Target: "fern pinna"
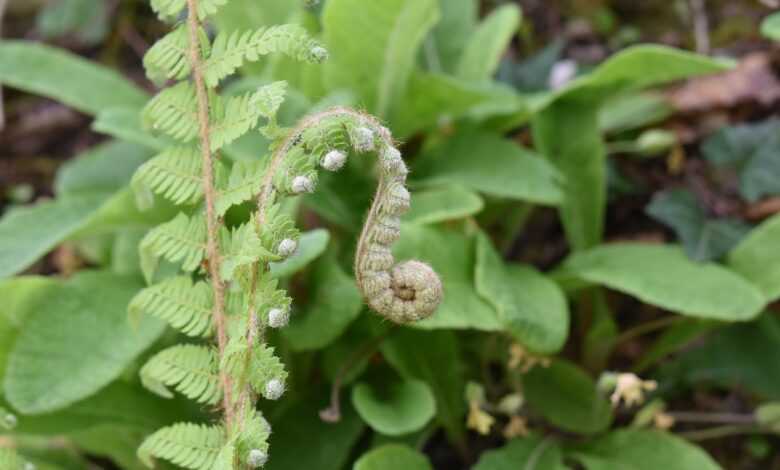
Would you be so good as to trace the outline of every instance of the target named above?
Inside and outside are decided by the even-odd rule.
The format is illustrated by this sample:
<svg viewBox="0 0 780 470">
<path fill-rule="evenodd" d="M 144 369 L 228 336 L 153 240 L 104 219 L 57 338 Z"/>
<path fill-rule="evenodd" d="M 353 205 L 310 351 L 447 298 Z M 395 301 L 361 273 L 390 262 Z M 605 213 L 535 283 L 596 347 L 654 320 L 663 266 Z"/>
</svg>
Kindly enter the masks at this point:
<svg viewBox="0 0 780 470">
<path fill-rule="evenodd" d="M 151 48 L 143 60 L 148 76 L 155 81 L 179 80 L 153 97 L 142 114 L 145 125 L 177 142 L 139 168 L 132 182 L 140 206 L 148 207 L 157 195 L 181 207 L 179 215 L 149 232 L 140 243 L 142 269 L 150 285 L 131 301 L 130 315 L 154 314 L 189 337 L 216 341 L 175 345 L 154 355 L 140 371 L 143 385 L 165 398 L 177 392 L 206 405 L 218 405 L 223 417 L 215 424 L 180 423 L 159 430 L 147 438 L 138 451 L 140 459 L 151 467 L 158 458 L 191 469 L 259 468 L 267 461 L 270 426 L 255 407 L 258 397 L 275 400 L 284 393 L 287 371 L 263 338 L 266 327 L 279 328 L 288 324 L 291 300 L 269 273 L 269 264 L 289 257 L 297 250 L 298 234 L 292 219 L 279 205 L 284 197 L 314 191 L 318 170 L 339 171 L 350 154 L 377 154 L 381 181 L 359 240 L 355 264 L 356 281 L 370 307 L 392 321 L 401 323 L 419 320 L 433 314 L 443 295 L 440 280 L 430 267 L 416 260 L 395 265 L 390 248 L 400 235 L 400 216 L 408 209 L 410 196 L 405 186 L 407 169 L 388 130 L 372 117 L 348 108 L 333 108 L 305 118 L 294 129 L 283 129 L 276 123 L 276 114 L 284 98 L 287 83 L 275 82 L 239 96 L 223 97 L 218 93 L 219 83 L 244 63 L 275 52 L 315 64 L 326 59 L 327 51 L 297 25 L 283 25 L 229 34 L 219 33 L 212 42 L 201 23 L 229 0 L 151 0 L 152 7 L 162 19 L 187 18 Z M 223 147 L 251 130 L 258 130 L 274 142 L 271 155 L 257 161 L 239 162 L 230 166 L 216 157 Z M 256 210 L 245 224 L 229 229 L 221 219 L 233 205 L 256 201 Z M 157 281 L 160 260 L 180 266 L 180 274 Z"/>
</svg>

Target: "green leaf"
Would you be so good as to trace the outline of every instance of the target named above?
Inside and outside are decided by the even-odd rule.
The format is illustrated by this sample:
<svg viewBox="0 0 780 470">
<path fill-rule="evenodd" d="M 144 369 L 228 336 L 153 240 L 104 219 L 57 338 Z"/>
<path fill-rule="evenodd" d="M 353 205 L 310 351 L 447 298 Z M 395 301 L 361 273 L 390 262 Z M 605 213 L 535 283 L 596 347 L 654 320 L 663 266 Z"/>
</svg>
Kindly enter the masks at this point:
<svg viewBox="0 0 780 470">
<path fill-rule="evenodd" d="M 149 151 L 144 148 L 134 144 L 120 141 L 112 141 L 94 147 L 63 164 L 58 171 L 54 185 L 55 192 L 59 195 L 74 194 L 91 192 L 95 193 L 102 192 L 106 193 L 119 190 L 129 182 L 136 169 L 151 156 Z"/>
<path fill-rule="evenodd" d="M 700 206 L 693 192 L 686 189 L 670 189 L 655 195 L 646 209 L 647 214 L 672 228 L 678 236 L 683 244 L 687 255 L 694 261 L 709 261 L 720 258 L 732 249 L 750 230 L 749 226 L 737 219 L 732 218 L 710 219 Z"/>
<path fill-rule="evenodd" d="M 37 259 L 48 252 L 83 226 L 107 198 L 102 194 L 86 194 L 39 203 L 33 206 L 16 209 L 7 213 L 0 221 L 0 278 L 7 277 L 24 270 L 34 263 Z"/>
<path fill-rule="evenodd" d="M 453 183 L 493 196 L 524 200 L 542 204 L 553 205 L 560 203 L 562 199 L 561 180 L 559 175 L 551 165 L 533 153 L 500 136 L 483 132 L 466 132 L 458 134 L 425 156 L 414 172 L 417 184 L 448 184 Z"/>
<path fill-rule="evenodd" d="M 437 411 L 436 419 L 445 429 L 451 441 L 460 441 L 466 436 L 463 427 L 465 411 L 465 403 L 462 397 L 465 386 L 461 369 L 462 363 L 455 335 L 449 331 L 426 332 L 404 329 L 396 332 L 382 343 L 381 350 L 388 362 L 406 379 L 420 379 L 429 385 L 435 397 Z"/>
<path fill-rule="evenodd" d="M 403 217 L 403 221 L 421 224 L 432 224 L 450 220 L 463 218 L 477 214 L 483 209 L 484 205 L 483 199 L 473 192 L 456 185 L 432 189 L 413 193 L 411 209 Z"/>
<path fill-rule="evenodd" d="M 324 38 L 332 56 L 325 66 L 326 82 L 331 89 L 342 87 L 356 90 L 368 111 L 382 118 L 387 118 L 393 106 L 399 103 L 412 70 L 420 44 L 439 18 L 437 0 L 376 0 L 369 2 L 361 0 L 330 0 L 326 5 L 323 14 Z"/>
<path fill-rule="evenodd" d="M 352 388 L 352 401 L 355 408 L 366 423 L 376 431 L 386 435 L 395 436 L 406 434 L 422 429 L 435 414 L 436 408 L 435 398 L 429 386 L 424 382 L 415 379 L 389 383 L 383 383 L 379 386 L 375 386 L 365 383 L 359 383 Z"/>
<path fill-rule="evenodd" d="M 453 72 L 464 49 L 476 25 L 478 17 L 478 6 L 476 0 L 439 0 L 439 6 L 441 13 L 441 19 L 436 25 L 424 44 L 424 56 L 429 70 L 436 72 Z M 434 58 L 429 57 L 433 54 Z"/>
<path fill-rule="evenodd" d="M 584 465 L 587 470 L 611 470 L 615 469 L 654 470 L 662 469 L 671 470 L 719 470 L 721 467 L 701 449 L 671 434 L 659 431 L 635 430 L 618 430 L 583 446 L 571 455 Z"/>
<path fill-rule="evenodd" d="M 777 248 L 780 243 L 780 215 L 775 215 L 753 230 L 728 256 L 728 266 L 756 285 L 763 293 L 767 301 L 773 301 L 780 298 L 780 252 Z"/>
<path fill-rule="evenodd" d="M 387 444 L 362 455 L 354 465 L 354 470 L 396 470 L 400 469 L 409 470 L 433 470 L 433 468 L 424 455 L 404 445 L 396 444 Z"/>
<path fill-rule="evenodd" d="M 276 278 L 281 278 L 290 276 L 299 271 L 316 259 L 323 253 L 324 253 L 330 239 L 330 235 L 328 231 L 324 229 L 317 229 L 303 233 L 298 240 L 298 248 L 293 255 L 281 262 L 270 263 L 270 273 Z"/>
<path fill-rule="evenodd" d="M 490 79 L 497 69 L 500 60 L 520 24 L 522 15 L 521 11 L 515 4 L 506 4 L 496 9 L 485 19 L 481 23 L 469 40 L 457 66 L 456 75 L 463 79 L 476 81 Z"/>
<path fill-rule="evenodd" d="M 564 470 L 568 469 L 563 462 L 563 452 L 559 445 L 551 438 L 543 438 L 537 435 L 531 435 L 520 439 L 510 440 L 506 445 L 498 449 L 488 451 L 483 453 L 473 470 Z"/>
<path fill-rule="evenodd" d="M 704 318 L 731 321 L 749 320 L 758 315 L 765 305 L 763 295 L 756 287 L 734 272 L 714 264 L 698 264 L 689 260 L 679 248 L 674 246 L 631 243 L 613 243 L 572 255 L 564 264 L 564 273 L 591 283 L 602 285 L 636 297 L 645 302 L 680 314 Z"/>
<path fill-rule="evenodd" d="M 306 310 L 293 315 L 290 325 L 281 332 L 289 342 L 291 348 L 297 351 L 319 349 L 335 341 L 359 315 L 363 306 L 363 299 L 355 284 L 355 280 L 341 268 L 333 256 L 327 256 L 318 263 L 309 283 L 314 290 L 312 300 Z"/>
<path fill-rule="evenodd" d="M 171 145 L 171 141 L 161 136 L 157 136 L 153 135 L 143 128 L 139 110 L 135 108 L 110 108 L 99 112 L 91 127 L 94 131 L 155 150 L 162 150 Z"/>
<path fill-rule="evenodd" d="M 523 381 L 525 396 L 530 407 L 541 414 L 554 425 L 564 430 L 584 434 L 594 434 L 607 430 L 612 420 L 612 410 L 609 402 L 598 391 L 595 383 L 585 372 L 575 365 L 563 360 L 554 360 L 549 367 L 536 366 L 525 376 Z"/>
<path fill-rule="evenodd" d="M 84 272 L 66 282 L 40 293 L 35 309 L 26 319 L 15 346 L 10 353 L 4 387 L 6 398 L 19 411 L 30 414 L 39 414 L 58 410 L 93 394 L 119 376 L 130 363 L 159 337 L 165 326 L 164 322 L 148 317 L 134 331 L 126 320 L 126 307 L 131 297 L 141 286 L 135 279 L 117 276 L 104 272 Z"/>
<path fill-rule="evenodd" d="M 762 22 L 761 27 L 761 33 L 766 37 L 773 40 L 780 41 L 780 12 L 776 12 L 766 17 Z"/>
<path fill-rule="evenodd" d="M 102 41 L 106 35 L 109 15 L 107 3 L 102 1 L 97 2 L 90 0 L 63 0 L 58 2 L 46 4 L 39 13 L 36 19 L 36 28 L 46 40 L 71 35 L 75 36 L 78 40 L 86 45 L 93 46 Z"/>
<path fill-rule="evenodd" d="M 488 331 L 502 330 L 503 326 L 494 308 L 479 295 L 475 287 L 474 276 L 475 254 L 474 237 L 469 237 L 452 230 L 418 225 L 402 224 L 401 237 L 394 250 L 397 259 L 420 259 L 430 264 L 439 275 L 442 280 L 445 296 L 435 315 L 414 324 L 415 327 L 428 329 L 441 328 L 456 328 L 461 329 L 470 328 Z"/>
<path fill-rule="evenodd" d="M 505 265 L 485 234 L 479 234 L 477 238 L 477 260 L 475 278 L 477 290 L 484 299 L 494 305 L 505 328 L 516 340 L 535 353 L 546 354 L 554 353 L 562 348 L 568 335 L 569 323 L 569 314 L 567 301 L 563 293 L 557 285 L 530 267 L 515 265 Z"/>
<path fill-rule="evenodd" d="M 1 41 L 0 46 L 0 82 L 22 90 L 52 98 L 87 114 L 96 114 L 104 109 L 118 107 L 141 108 L 148 99 L 147 95 L 116 72 L 65 51 L 36 42 L 22 41 Z"/>
</svg>

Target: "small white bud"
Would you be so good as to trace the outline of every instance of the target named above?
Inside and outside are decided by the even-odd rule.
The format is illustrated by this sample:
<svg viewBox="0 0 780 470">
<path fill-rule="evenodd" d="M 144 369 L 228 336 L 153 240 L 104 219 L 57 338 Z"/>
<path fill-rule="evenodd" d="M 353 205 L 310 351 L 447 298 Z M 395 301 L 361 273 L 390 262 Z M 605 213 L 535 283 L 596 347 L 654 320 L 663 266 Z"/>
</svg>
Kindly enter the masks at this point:
<svg viewBox="0 0 780 470">
<path fill-rule="evenodd" d="M 316 62 L 321 63 L 328 59 L 329 55 L 328 50 L 321 46 L 314 46 L 310 51 L 311 58 Z"/>
<path fill-rule="evenodd" d="M 297 250 L 298 244 L 295 240 L 288 238 L 284 238 L 279 244 L 277 248 L 277 253 L 280 257 L 285 258 L 289 257 Z"/>
<path fill-rule="evenodd" d="M 337 171 L 341 169 L 344 165 L 347 159 L 347 155 L 345 153 L 338 150 L 330 150 L 324 157 L 321 163 L 322 167 L 330 171 Z"/>
<path fill-rule="evenodd" d="M 259 468 L 263 466 L 267 463 L 268 459 L 268 454 L 258 449 L 252 449 L 249 453 L 247 459 L 247 463 L 250 467 L 255 468 Z"/>
<path fill-rule="evenodd" d="M 373 131 L 366 127 L 357 127 L 352 134 L 352 144 L 357 152 L 366 152 L 373 151 L 375 147 L 375 136 Z"/>
<path fill-rule="evenodd" d="M 286 326 L 289 322 L 289 313 L 287 309 L 273 308 L 268 312 L 268 325 L 273 328 L 281 328 Z"/>
<path fill-rule="evenodd" d="M 23 467 L 23 470 L 36 470 L 37 467 L 32 463 L 28 462 L 26 462 Z"/>
<path fill-rule="evenodd" d="M 277 400 L 284 394 L 285 390 L 285 386 L 284 382 L 278 379 L 271 379 L 266 383 L 264 393 L 265 398 L 272 400 Z"/>
<path fill-rule="evenodd" d="M 313 192 L 315 187 L 314 183 L 312 179 L 306 176 L 296 176 L 293 180 L 291 186 L 292 192 L 296 194 L 309 193 Z"/>
<path fill-rule="evenodd" d="M 2 424 L 5 428 L 9 429 L 13 429 L 18 423 L 18 421 L 15 415 L 9 413 L 4 416 L 2 420 Z"/>
</svg>

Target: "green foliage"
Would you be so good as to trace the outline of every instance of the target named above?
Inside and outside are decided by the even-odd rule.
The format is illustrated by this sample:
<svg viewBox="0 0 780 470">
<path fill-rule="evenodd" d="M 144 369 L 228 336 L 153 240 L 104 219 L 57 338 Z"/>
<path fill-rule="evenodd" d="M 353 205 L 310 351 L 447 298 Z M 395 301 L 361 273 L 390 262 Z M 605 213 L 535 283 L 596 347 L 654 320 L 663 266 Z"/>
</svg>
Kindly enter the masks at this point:
<svg viewBox="0 0 780 470">
<path fill-rule="evenodd" d="M 177 345 L 161 351 L 148 360 L 139 373 L 143 384 L 150 390 L 168 399 L 174 395 L 165 387 L 172 387 L 189 398 L 199 402 L 214 405 L 221 397 L 221 390 L 219 384 L 217 355 L 211 350 L 205 347 L 193 345 Z"/>
<path fill-rule="evenodd" d="M 776 246 L 778 238 L 780 238 L 780 216 L 774 216 L 766 221 L 750 233 L 728 256 L 728 266 L 756 285 L 770 302 L 776 300 L 780 295 L 780 282 L 780 268 L 776 260 L 777 252 L 772 247 Z"/>
<path fill-rule="evenodd" d="M 434 396 L 429 386 L 418 380 L 403 380 L 405 381 L 377 384 L 359 383 L 354 386 L 352 393 L 352 400 L 354 407 L 367 424 L 380 433 L 393 436 L 406 434 L 421 429 L 435 414 L 436 405 Z"/>
<path fill-rule="evenodd" d="M 780 40 L 780 15 L 777 13 L 775 13 L 770 15 L 765 18 L 761 25 L 761 31 L 763 35 L 771 39 L 776 40 Z"/>
<path fill-rule="evenodd" d="M 512 470 L 517 468 L 519 464 L 524 464 L 527 469 L 563 470 L 567 468 L 563 462 L 563 452 L 559 445 L 550 438 L 544 439 L 536 435 L 511 440 L 502 448 L 485 452 L 475 466 L 473 470 Z"/>
<path fill-rule="evenodd" d="M 149 467 L 153 467 L 155 457 L 170 461 L 185 468 L 197 470 L 211 470 L 215 468 L 215 462 L 222 446 L 225 432 L 220 426 L 209 426 L 186 423 L 181 423 L 172 426 L 160 429 L 146 439 L 138 451 L 139 458 Z"/>
<path fill-rule="evenodd" d="M 466 80 L 486 80 L 491 78 L 497 69 L 500 60 L 509 42 L 519 27 L 522 13 L 516 5 L 508 4 L 494 10 L 478 27 L 473 34 L 461 55 L 455 71 L 457 76 Z"/>
<path fill-rule="evenodd" d="M 388 470 L 402 468 L 413 470 L 431 470 L 432 467 L 424 455 L 408 447 L 401 445 L 394 445 L 390 444 L 376 449 L 362 456 L 355 464 L 355 470 Z"/>
</svg>

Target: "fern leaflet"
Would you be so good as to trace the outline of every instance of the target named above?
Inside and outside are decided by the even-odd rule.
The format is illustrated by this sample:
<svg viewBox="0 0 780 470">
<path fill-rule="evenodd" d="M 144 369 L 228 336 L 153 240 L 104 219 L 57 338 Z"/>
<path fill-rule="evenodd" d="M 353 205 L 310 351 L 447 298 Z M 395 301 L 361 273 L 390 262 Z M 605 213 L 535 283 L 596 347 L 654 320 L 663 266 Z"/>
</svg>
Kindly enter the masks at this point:
<svg viewBox="0 0 780 470">
<path fill-rule="evenodd" d="M 232 278 L 236 269 L 240 267 L 255 263 L 261 260 L 273 260 L 279 258 L 264 248 L 260 239 L 256 231 L 256 224 L 252 218 L 250 221 L 231 231 L 223 226 L 220 233 L 220 243 L 223 256 L 221 267 L 221 275 L 223 280 L 228 280 Z"/>
<path fill-rule="evenodd" d="M 170 347 L 156 354 L 144 365 L 140 372 L 143 384 L 152 391 L 167 398 L 171 398 L 173 394 L 165 387 L 173 387 L 179 392 L 191 399 L 202 403 L 215 404 L 221 397 L 221 392 L 218 373 L 218 361 L 215 352 L 210 348 L 188 344 Z"/>
<path fill-rule="evenodd" d="M 130 302 L 129 311 L 131 317 L 136 318 L 145 313 L 153 315 L 164 320 L 183 333 L 190 336 L 204 336 L 210 334 L 212 329 L 212 322 L 211 313 L 213 306 L 213 298 L 210 287 L 207 283 L 200 281 L 193 283 L 189 276 L 178 276 L 141 290 Z"/>
<path fill-rule="evenodd" d="M 151 280 L 161 257 L 173 263 L 181 263 L 182 270 L 193 271 L 198 268 L 204 257 L 206 238 L 206 229 L 203 214 L 194 215 L 190 218 L 180 212 L 174 219 L 151 230 L 142 240 L 140 245 L 141 265 L 147 281 Z"/>
<path fill-rule="evenodd" d="M 166 460 L 183 467 L 194 470 L 213 470 L 213 466 L 225 439 L 225 433 L 222 426 L 208 426 L 189 423 L 180 423 L 160 429 L 150 436 L 143 442 L 138 451 L 139 459 L 150 468 L 154 466 L 154 457 Z"/>
<path fill-rule="evenodd" d="M 162 196 L 177 205 L 193 204 L 201 200 L 203 195 L 203 190 L 201 182 L 202 162 L 197 148 L 193 146 L 180 146 L 169 148 L 143 164 L 134 174 L 131 184 L 140 199 L 146 192 L 150 191 Z"/>
</svg>

